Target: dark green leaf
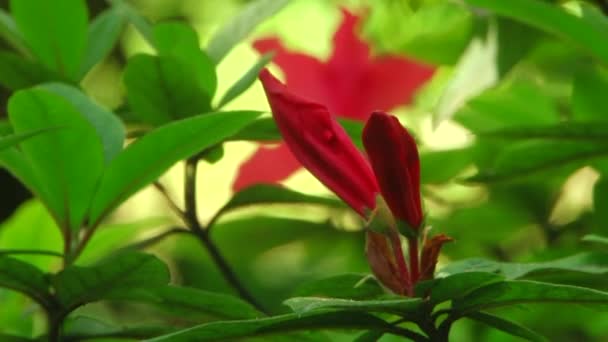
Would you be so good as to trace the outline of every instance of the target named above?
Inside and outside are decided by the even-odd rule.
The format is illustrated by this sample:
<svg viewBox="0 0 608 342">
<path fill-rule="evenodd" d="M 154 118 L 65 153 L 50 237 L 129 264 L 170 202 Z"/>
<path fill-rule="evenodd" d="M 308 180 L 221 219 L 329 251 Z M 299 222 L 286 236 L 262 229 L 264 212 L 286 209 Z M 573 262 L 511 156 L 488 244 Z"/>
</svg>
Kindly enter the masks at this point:
<svg viewBox="0 0 608 342">
<path fill-rule="evenodd" d="M 50 69 L 73 81 L 78 80 L 87 44 L 87 8 L 84 0 L 67 0 L 45 1 L 41 2 L 36 0 L 10 0 L 10 6 L 11 12 L 24 39 L 40 62 Z"/>
<path fill-rule="evenodd" d="M 533 331 L 527 328 L 509 320 L 493 315 L 481 312 L 478 312 L 467 315 L 467 317 L 477 321 L 488 325 L 494 328 L 515 336 L 523 338 L 530 341 L 538 342 L 542 342 L 547 341 L 547 339 Z"/>
<path fill-rule="evenodd" d="M 120 340 L 127 339 L 136 339 L 138 340 L 168 333 L 175 330 L 174 328 L 152 325 L 147 325 L 131 327 L 126 327 L 103 322 L 94 318 L 83 316 L 77 316 L 73 318 L 68 317 L 64 325 L 63 338 L 66 342 L 87 340 L 110 339 L 115 338 Z"/>
<path fill-rule="evenodd" d="M 98 222 L 102 217 L 121 203 L 125 199 L 156 179 L 174 164 L 224 140 L 237 132 L 255 119 L 261 113 L 244 111 L 242 112 L 221 112 L 192 117 L 163 126 L 147 134 L 129 146 L 109 164 L 104 174 L 91 207 L 90 218 L 92 224 Z"/>
<path fill-rule="evenodd" d="M 604 69 L 597 68 L 593 69 L 586 69 L 578 73 L 574 81 L 571 101 L 573 114 L 574 118 L 578 120 L 590 121 L 605 120 L 606 116 L 606 111 L 604 110 L 606 98 L 605 97 L 608 90 L 608 73 Z M 606 123 L 604 122 L 603 126 L 605 134 Z"/>
<path fill-rule="evenodd" d="M 0 52 L 0 84 L 10 90 L 16 90 L 29 87 L 46 81 L 59 78 L 49 71 L 42 65 L 26 59 L 13 53 L 7 52 Z"/>
<path fill-rule="evenodd" d="M 259 24 L 276 13 L 286 5 L 291 0 L 255 0 L 249 4 L 239 13 L 215 33 L 208 44 L 207 51 L 212 60 L 217 64 L 229 53 L 232 48 L 249 35 L 252 30 Z"/>
<path fill-rule="evenodd" d="M 126 23 L 125 18 L 116 7 L 112 7 L 99 14 L 90 24 L 88 31 L 88 43 L 80 73 L 81 78 L 94 66 L 103 60 L 110 52 L 114 47 Z"/>
<path fill-rule="evenodd" d="M 513 126 L 485 132 L 478 132 L 477 135 L 481 137 L 486 137 L 506 139 L 539 139 L 562 140 L 595 141 L 602 142 L 608 140 L 608 122 L 563 122 L 548 126 Z"/>
<path fill-rule="evenodd" d="M 465 2 L 471 5 L 486 8 L 500 15 L 508 17 L 569 40 L 573 42 L 603 62 L 608 64 L 608 45 L 602 43 L 608 39 L 608 33 L 600 28 L 593 22 L 584 17 L 577 17 L 567 13 L 554 4 L 542 1 L 516 0 L 507 1 L 497 0 L 465 0 Z"/>
<path fill-rule="evenodd" d="M 121 152 L 124 144 L 125 134 L 125 129 L 119 118 L 111 112 L 96 103 L 78 89 L 69 85 L 58 83 L 48 83 L 38 87 L 50 92 L 61 96 L 72 104 L 89 122 L 95 129 L 103 145 L 105 164 L 109 163 L 117 154 Z"/>
<path fill-rule="evenodd" d="M 15 145 L 22 141 L 38 135 L 46 133 L 60 128 L 50 127 L 52 128 L 45 128 L 29 131 L 24 132 L 16 134 L 7 135 L 0 137 L 0 150 L 2 150 Z"/>
<path fill-rule="evenodd" d="M 51 277 L 51 281 L 58 299 L 65 308 L 73 309 L 84 304 L 106 299 L 131 299 L 136 292 L 139 296 L 144 294 L 147 288 L 152 288 L 165 285 L 171 280 L 167 267 L 157 258 L 151 255 L 139 253 L 123 253 L 109 258 L 94 266 L 87 267 L 69 266 L 59 273 Z"/>
<path fill-rule="evenodd" d="M 25 294 L 31 298 L 44 305 L 48 302 L 49 292 L 49 284 L 44 274 L 37 268 L 27 263 L 8 257 L 0 256 L 0 287 L 5 287 Z"/>
<path fill-rule="evenodd" d="M 150 303 L 162 310 L 166 312 L 174 313 L 180 316 L 187 317 L 192 321 L 199 321 L 208 315 L 228 319 L 244 319 L 260 317 L 263 315 L 246 302 L 238 298 L 229 295 L 201 290 L 200 289 L 171 286 L 164 286 L 151 289 L 146 289 L 139 295 L 135 290 L 133 300 Z"/>
<path fill-rule="evenodd" d="M 103 147 L 95 129 L 86 118 L 65 98 L 41 88 L 17 91 L 10 99 L 8 105 L 9 117 L 17 134 L 52 127 L 63 127 L 21 142 L 20 147 L 25 159 L 21 158 L 22 170 L 31 174 L 21 176 L 34 183 L 30 185 L 52 212 L 60 227 L 65 228 L 77 229 L 81 226 L 103 170 Z M 30 169 L 26 170 L 28 162 Z M 18 154 L 12 157 L 18 158 Z"/>
<path fill-rule="evenodd" d="M 399 315 L 407 315 L 414 314 L 422 307 L 423 301 L 419 298 L 400 298 L 396 297 L 376 300 L 352 300 L 336 298 L 304 297 L 296 297 L 285 300 L 284 304 L 290 307 L 295 313 L 304 314 L 317 311 L 330 309 L 339 310 L 374 312 L 380 312 L 391 313 Z"/>
<path fill-rule="evenodd" d="M 265 204 L 308 204 L 324 206 L 336 208 L 344 208 L 342 202 L 336 199 L 305 194 L 291 190 L 281 186 L 275 185 L 257 184 L 240 191 L 233 196 L 228 203 L 221 208 L 215 216 L 218 217 L 228 211 L 247 206 Z"/>
<path fill-rule="evenodd" d="M 21 54 L 28 57 L 31 57 L 31 53 L 24 40 L 20 32 L 18 31 L 17 26 L 12 16 L 2 9 L 0 9 L 0 36 L 11 46 Z"/>
<path fill-rule="evenodd" d="M 478 174 L 468 179 L 474 182 L 495 182 L 513 180 L 537 174 L 543 172 L 568 168 L 572 169 L 588 164 L 591 160 L 608 156 L 608 144 L 600 144 L 592 142 L 570 141 L 525 141 L 505 148 L 496 158 L 494 165 L 491 169 L 483 170 Z"/>
<path fill-rule="evenodd" d="M 493 283 L 476 290 L 459 300 L 453 302 L 453 310 L 460 313 L 467 314 L 472 312 L 507 306 L 523 304 L 544 303 L 578 304 L 605 310 L 608 305 L 608 293 L 587 288 L 522 280 Z"/>
<path fill-rule="evenodd" d="M 363 274 L 346 274 L 322 279 L 306 283 L 298 288 L 294 293 L 298 296 L 316 296 L 353 299 L 366 299 L 375 298 L 386 293 L 383 289 L 372 276 Z"/>
<path fill-rule="evenodd" d="M 124 82 L 127 88 L 127 98 L 135 114 L 141 121 L 154 125 L 161 125 L 174 120 L 208 112 L 210 108 L 211 97 L 202 86 L 198 77 L 201 70 L 192 70 L 188 64 L 184 64 L 181 60 L 170 56 L 154 56 L 141 54 L 129 59 L 124 75 Z M 192 58 L 200 58 L 200 56 L 192 56 Z"/>
<path fill-rule="evenodd" d="M 275 54 L 271 52 L 265 54 L 235 83 L 228 89 L 222 98 L 218 103 L 217 108 L 222 108 L 222 107 L 236 98 L 250 87 L 257 79 L 259 72 L 271 61 Z"/>
<path fill-rule="evenodd" d="M 481 272 L 466 272 L 454 274 L 443 278 L 436 279 L 429 289 L 431 301 L 435 303 L 440 303 L 447 300 L 451 300 L 462 297 L 476 289 L 489 284 L 503 280 L 504 278 L 497 274 Z"/>
<path fill-rule="evenodd" d="M 24 337 L 11 335 L 0 333 L 0 340 L 4 342 L 34 342 L 37 340 L 26 338 Z"/>
<path fill-rule="evenodd" d="M 172 342 L 232 340 L 243 337 L 264 336 L 269 334 L 303 330 L 322 329 L 376 329 L 382 331 L 395 332 L 400 329 L 393 327 L 384 321 L 372 315 L 359 312 L 328 312 L 330 313 L 296 314 L 291 314 L 253 320 L 231 321 L 208 323 L 170 334 L 148 340 L 152 342 L 170 341 Z"/>
</svg>

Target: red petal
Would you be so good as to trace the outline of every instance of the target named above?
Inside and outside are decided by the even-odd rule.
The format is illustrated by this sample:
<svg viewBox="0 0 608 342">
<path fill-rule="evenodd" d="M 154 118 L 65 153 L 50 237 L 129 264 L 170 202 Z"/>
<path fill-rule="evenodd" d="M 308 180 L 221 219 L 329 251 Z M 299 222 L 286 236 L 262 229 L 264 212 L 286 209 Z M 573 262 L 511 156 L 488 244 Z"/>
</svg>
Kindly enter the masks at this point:
<svg viewBox="0 0 608 342">
<path fill-rule="evenodd" d="M 332 91 L 326 88 L 324 79 L 325 67 L 320 60 L 308 55 L 287 50 L 277 37 L 256 40 L 252 46 L 261 54 L 274 51 L 275 55 L 272 61 L 280 67 L 284 74 L 286 83 L 290 90 L 304 97 L 320 103 L 326 105 L 331 101 Z"/>
<path fill-rule="evenodd" d="M 364 216 L 367 209 L 373 209 L 375 205 L 375 196 L 378 191 L 372 171 L 364 158 L 352 143 L 342 127 L 332 117 L 325 106 L 309 101 L 294 95 L 265 68 L 260 75 L 274 118 L 286 143 L 294 155 L 310 172 L 360 214 Z"/>
<path fill-rule="evenodd" d="M 411 228 L 416 229 L 422 224 L 422 214 L 420 194 L 420 176 L 418 151 L 414 140 L 399 122 L 396 117 L 380 112 L 374 112 L 367 122 L 363 132 L 363 142 L 368 155 L 382 194 L 393 215 L 397 218 L 409 224 Z"/>
<path fill-rule="evenodd" d="M 293 155 L 284 143 L 274 148 L 260 147 L 252 157 L 241 165 L 239 172 L 233 184 L 233 190 L 238 191 L 246 187 L 256 184 L 263 183 L 272 184 L 280 182 L 288 177 L 302 166 Z"/>
</svg>

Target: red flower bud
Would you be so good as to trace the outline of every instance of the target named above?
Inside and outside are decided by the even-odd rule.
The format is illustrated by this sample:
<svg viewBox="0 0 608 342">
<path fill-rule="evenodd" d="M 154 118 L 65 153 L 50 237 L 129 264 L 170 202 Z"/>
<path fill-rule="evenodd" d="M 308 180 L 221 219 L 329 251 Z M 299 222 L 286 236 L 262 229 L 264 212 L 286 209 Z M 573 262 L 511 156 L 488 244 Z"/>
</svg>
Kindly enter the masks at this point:
<svg viewBox="0 0 608 342">
<path fill-rule="evenodd" d="M 453 239 L 443 234 L 439 234 L 425 241 L 422 251 L 421 256 L 421 269 L 420 280 L 424 280 L 433 279 L 434 274 L 440 251 L 442 247 L 445 243 L 453 241 Z"/>
<path fill-rule="evenodd" d="M 371 231 L 367 231 L 366 238 L 366 255 L 372 271 L 379 282 L 396 294 L 403 295 L 407 294 L 409 283 L 409 279 L 404 279 L 404 275 L 400 271 L 397 263 L 395 251 L 392 248 L 387 235 Z"/>
<path fill-rule="evenodd" d="M 259 76 L 264 88 L 274 118 L 285 142 L 295 157 L 317 178 L 362 216 L 366 216 L 366 211 L 375 207 L 375 199 L 378 189 L 374 176 L 368 164 L 362 155 L 353 144 L 344 130 L 332 117 L 326 107 L 299 97 L 293 94 L 265 68 Z"/>
<path fill-rule="evenodd" d="M 420 194 L 420 167 L 418 151 L 414 139 L 399 122 L 396 117 L 380 112 L 374 112 L 367 122 L 363 132 L 363 143 L 367 152 L 381 192 L 387 204 L 396 218 L 405 222 L 412 228 L 417 230 L 422 223 L 423 217 Z"/>
</svg>

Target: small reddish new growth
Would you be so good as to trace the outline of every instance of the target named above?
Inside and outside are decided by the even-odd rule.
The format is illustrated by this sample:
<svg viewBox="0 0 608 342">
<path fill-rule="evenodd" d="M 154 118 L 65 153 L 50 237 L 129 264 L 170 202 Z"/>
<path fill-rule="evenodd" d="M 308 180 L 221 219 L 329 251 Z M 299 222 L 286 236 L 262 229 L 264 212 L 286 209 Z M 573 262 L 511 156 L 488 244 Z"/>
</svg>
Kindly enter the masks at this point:
<svg viewBox="0 0 608 342">
<path fill-rule="evenodd" d="M 297 159 L 317 178 L 369 222 L 372 228 L 374 218 L 380 221 L 379 231 L 367 230 L 366 252 L 372 271 L 383 285 L 397 294 L 413 296 L 414 287 L 419 280 L 432 278 L 441 246 L 450 239 L 442 234 L 425 242 L 421 256 L 418 249 L 419 233 L 424 220 L 420 195 L 420 167 L 418 151 L 414 139 L 395 117 L 382 112 L 373 112 L 363 129 L 363 142 L 370 161 L 366 160 L 353 144 L 343 129 L 333 118 L 325 106 L 293 94 L 266 69 L 259 74 L 274 118 L 286 144 Z M 409 251 L 409 268 L 402 250 L 402 235 L 406 228 Z M 386 203 L 391 214 L 385 216 L 384 204 L 378 205 L 375 200 L 379 193 L 383 199 L 378 203 Z"/>
<path fill-rule="evenodd" d="M 432 77 L 435 68 L 398 55 L 373 55 L 368 43 L 359 37 L 358 30 L 362 18 L 344 9 L 342 9 L 342 20 L 333 37 L 333 50 L 328 60 L 323 61 L 313 56 L 288 50 L 276 36 L 256 40 L 252 46 L 260 53 L 276 52 L 273 62 L 279 66 L 285 75 L 286 83 L 291 91 L 306 99 L 324 106 L 331 115 L 362 121 L 367 119 L 373 110 L 389 111 L 400 105 L 410 103 L 416 91 Z M 262 147 L 248 160 L 242 165 L 233 186 L 234 191 L 257 183 L 276 183 L 286 179 L 302 166 L 283 143 L 277 147 Z"/>
</svg>

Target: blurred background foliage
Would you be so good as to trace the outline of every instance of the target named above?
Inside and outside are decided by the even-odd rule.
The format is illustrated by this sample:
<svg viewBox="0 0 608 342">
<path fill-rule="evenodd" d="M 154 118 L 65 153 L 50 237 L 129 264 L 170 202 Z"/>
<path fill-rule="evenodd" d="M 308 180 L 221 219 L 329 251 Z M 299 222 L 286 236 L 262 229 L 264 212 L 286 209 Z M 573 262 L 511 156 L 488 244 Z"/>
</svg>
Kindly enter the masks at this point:
<svg viewBox="0 0 608 342">
<path fill-rule="evenodd" d="M 360 31 L 376 53 L 402 54 L 438 66 L 437 74 L 417 95 L 414 103 L 393 112 L 417 134 L 422 155 L 422 178 L 427 220 L 433 231 L 446 233 L 456 240 L 444 248 L 441 264 L 464 258 L 483 257 L 501 261 L 544 261 L 586 250 L 607 249 L 605 244 L 581 240 L 586 235 L 608 235 L 606 223 L 608 203 L 608 149 L 587 124 L 594 123 L 598 132 L 608 128 L 604 101 L 608 87 L 608 70 L 576 43 L 511 19 L 492 16 L 489 11 L 467 7 L 458 1 L 432 0 L 350 0 L 296 0 L 257 29 L 251 38 L 237 46 L 218 66 L 218 92 L 222 95 L 259 57 L 250 45 L 253 39 L 277 34 L 289 48 L 326 59 L 331 49 L 331 37 L 340 20 L 339 6 L 362 10 L 368 15 Z M 339 274 L 369 272 L 363 250 L 364 243 L 358 222 L 348 210 L 315 206 L 270 205 L 239 209 L 222 217 L 213 228 L 213 238 L 246 286 L 273 312 L 287 312 L 280 302 L 295 293 L 304 282 Z M 114 248 L 145 239 L 177 224 L 160 193 L 149 187 L 129 200 L 103 225 L 79 261 L 84 264 L 95 261 Z M 4 175 L 2 215 L 6 219 L 0 226 L 0 247 L 37 248 L 61 252 L 60 236 L 51 218 L 38 201 L 26 199 L 27 193 Z M 533 307 L 500 312 L 556 341 L 599 341 L 608 339 L 608 315 L 576 307 Z M 248 2 L 233 0 L 135 0 L 131 3 L 153 23 L 175 20 L 192 24 L 205 47 L 212 33 Z M 231 291 L 203 249 L 192 237 L 173 234 L 148 248 L 170 265 L 175 283 L 221 292 Z M 126 100 L 122 78 L 127 59 L 137 53 L 152 51 L 134 27 L 127 28 L 109 57 L 86 76 L 82 84 L 87 93 L 104 106 L 119 111 Z M 232 197 L 231 184 L 239 165 L 257 148 L 254 143 L 226 142 L 222 159 L 199 167 L 198 202 L 201 221 L 206 222 Z M 32 337 L 41 331 L 43 320 L 22 295 L 0 289 L 0 331 Z M 153 321 L 161 314 L 141 307 L 113 303 L 89 305 L 78 310 L 84 315 L 93 313 L 115 323 Z M 579 16 L 587 16 L 600 28 L 608 30 L 604 3 L 600 1 L 547 1 Z M 471 322 L 459 322 L 452 335 L 455 341 L 510 341 L 512 337 Z M 261 86 L 257 83 L 225 108 L 269 111 Z M 311 194 L 330 195 L 312 176 L 302 169 L 284 183 L 290 188 Z M 181 198 L 182 166 L 178 165 L 160 179 L 174 198 Z M 569 272 L 567 282 L 608 290 L 605 277 L 583 278 Z M 57 260 L 42 256 L 18 256 L 44 269 L 51 269 Z M 91 18 L 107 7 L 106 1 L 88 1 Z M 176 326 L 205 320 L 200 317 L 175 317 Z M 333 334 L 331 340 L 352 340 L 352 334 Z M 12 91 L 0 89 L 1 109 Z M 537 128 L 562 127 L 553 132 Z"/>
</svg>

